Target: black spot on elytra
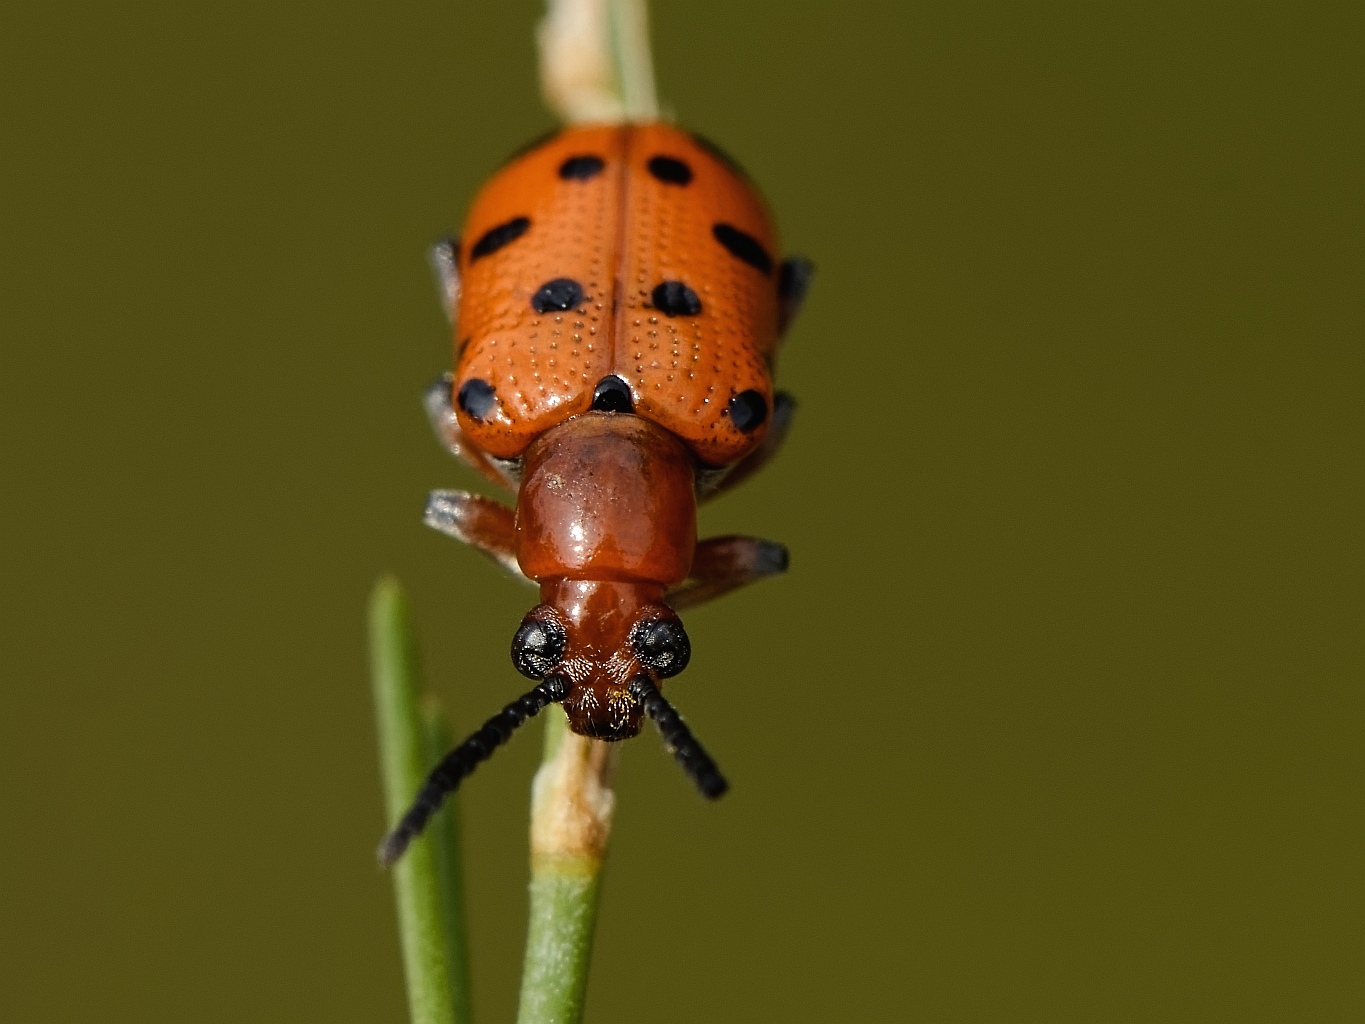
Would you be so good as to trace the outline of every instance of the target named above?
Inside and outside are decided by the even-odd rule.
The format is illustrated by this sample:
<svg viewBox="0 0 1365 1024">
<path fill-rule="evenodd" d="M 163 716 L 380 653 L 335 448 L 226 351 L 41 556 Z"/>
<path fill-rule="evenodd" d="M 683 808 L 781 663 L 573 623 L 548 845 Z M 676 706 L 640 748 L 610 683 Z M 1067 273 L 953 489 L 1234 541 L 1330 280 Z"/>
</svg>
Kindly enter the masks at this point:
<svg viewBox="0 0 1365 1024">
<path fill-rule="evenodd" d="M 633 402 L 630 389 L 626 382 L 616 375 L 609 375 L 601 380 L 594 390 L 591 408 L 597 411 L 628 413 L 633 410 Z"/>
<path fill-rule="evenodd" d="M 767 275 L 772 271 L 772 258 L 762 244 L 751 235 L 727 223 L 718 223 L 713 226 L 713 235 L 724 248 L 737 258 Z"/>
<path fill-rule="evenodd" d="M 571 180 L 585 180 L 590 179 L 601 173 L 605 166 L 604 161 L 600 157 L 593 155 L 579 155 L 568 158 L 560 167 L 558 172 L 560 179 Z"/>
<path fill-rule="evenodd" d="M 532 307 L 537 313 L 562 312 L 572 309 L 582 303 L 584 296 L 583 289 L 577 281 L 567 278 L 557 278 L 543 284 L 532 296 L 530 302 Z"/>
<path fill-rule="evenodd" d="M 471 261 L 493 253 L 521 237 L 531 227 L 529 218 L 520 216 L 489 229 L 476 241 L 470 251 Z"/>
<path fill-rule="evenodd" d="M 650 173 L 657 179 L 663 182 L 678 185 L 687 185 L 693 179 L 693 174 L 689 166 L 684 162 L 676 158 L 663 155 L 656 155 L 650 159 L 647 166 Z"/>
<path fill-rule="evenodd" d="M 721 162 L 737 175 L 748 178 L 748 174 L 740 164 L 724 150 L 709 139 L 698 133 L 692 133 L 691 136 L 694 142 L 701 148 Z"/>
<path fill-rule="evenodd" d="M 701 312 L 702 306 L 701 300 L 691 288 L 679 281 L 664 281 L 655 287 L 651 296 L 654 307 L 667 316 L 674 317 L 683 315 L 694 316 Z"/>
<path fill-rule="evenodd" d="M 471 378 L 460 387 L 457 398 L 459 407 L 475 420 L 482 423 L 497 402 L 494 389 L 487 381 L 477 378 Z"/>
<path fill-rule="evenodd" d="M 767 417 L 767 404 L 764 398 L 758 391 L 750 389 L 735 395 L 728 404 L 727 410 L 732 422 L 741 432 L 748 433 L 759 427 Z"/>
</svg>

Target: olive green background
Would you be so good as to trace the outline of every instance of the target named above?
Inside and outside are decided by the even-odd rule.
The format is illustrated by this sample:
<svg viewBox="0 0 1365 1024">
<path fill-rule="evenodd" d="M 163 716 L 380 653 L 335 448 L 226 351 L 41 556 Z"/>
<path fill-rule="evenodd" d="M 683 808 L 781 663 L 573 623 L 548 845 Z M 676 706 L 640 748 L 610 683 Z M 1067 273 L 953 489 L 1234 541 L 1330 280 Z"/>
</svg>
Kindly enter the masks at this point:
<svg viewBox="0 0 1365 1024">
<path fill-rule="evenodd" d="M 765 188 L 790 248 L 816 260 L 819 278 L 783 358 L 781 380 L 803 403 L 785 454 L 764 474 L 703 513 L 704 532 L 755 532 L 790 544 L 792 573 L 687 616 L 696 655 L 669 691 L 733 780 L 718 806 L 700 802 L 651 732 L 627 748 L 587 1012 L 591 1021 L 1339 1021 L 1365 1016 L 1362 567 L 1362 20 L 1352 5 L 825 3 L 658 0 L 653 22 L 661 91 L 681 119 L 728 147 Z M 537 99 L 531 30 L 539 4 L 430 0 L 412 4 L 45 4 L 7 11 L 0 41 L 4 521 L 0 1019 L 18 1021 L 401 1021 L 405 1013 L 389 884 L 372 857 L 382 827 L 363 643 L 363 605 L 378 573 L 397 571 L 416 604 L 431 681 L 465 730 L 520 691 L 506 645 L 532 594 L 418 520 L 428 488 L 479 485 L 429 438 L 417 398 L 450 351 L 422 254 L 505 155 L 552 123 Z M 465 792 L 477 1010 L 483 1023 L 512 1019 L 524 921 L 526 793 L 539 748 L 535 726 L 478 773 Z"/>
</svg>

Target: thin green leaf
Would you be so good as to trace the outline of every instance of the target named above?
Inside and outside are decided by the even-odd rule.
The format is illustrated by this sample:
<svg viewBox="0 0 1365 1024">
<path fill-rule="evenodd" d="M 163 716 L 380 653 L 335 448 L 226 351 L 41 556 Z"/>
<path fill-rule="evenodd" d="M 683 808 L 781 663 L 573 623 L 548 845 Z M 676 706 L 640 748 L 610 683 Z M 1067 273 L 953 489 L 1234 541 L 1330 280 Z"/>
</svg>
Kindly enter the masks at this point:
<svg viewBox="0 0 1365 1024">
<path fill-rule="evenodd" d="M 371 596 L 369 619 L 371 666 L 387 824 L 395 824 L 427 773 L 429 764 L 427 735 L 419 705 L 420 683 L 417 646 L 406 601 L 395 579 L 386 577 L 378 582 Z M 392 872 L 412 1024 L 467 1024 L 468 1018 L 457 1019 L 455 989 L 443 907 L 441 876 L 431 829 L 414 841 Z"/>
</svg>

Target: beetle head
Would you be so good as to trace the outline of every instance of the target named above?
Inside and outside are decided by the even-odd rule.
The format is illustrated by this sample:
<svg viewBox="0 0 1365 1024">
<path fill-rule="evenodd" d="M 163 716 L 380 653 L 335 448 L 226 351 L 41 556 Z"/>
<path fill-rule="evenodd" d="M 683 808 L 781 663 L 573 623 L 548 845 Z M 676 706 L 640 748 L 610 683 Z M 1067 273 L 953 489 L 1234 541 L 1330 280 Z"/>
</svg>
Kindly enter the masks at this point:
<svg viewBox="0 0 1365 1024">
<path fill-rule="evenodd" d="M 690 657 L 690 642 L 679 618 L 662 600 L 662 588 L 656 584 L 568 580 L 545 584 L 542 603 L 527 613 L 513 639 L 511 653 L 516 669 L 531 678 L 560 677 L 566 681 L 569 695 L 562 701 L 573 731 L 606 740 L 626 739 L 639 733 L 645 708 L 630 684 L 644 675 L 653 685 L 684 670 Z"/>
</svg>

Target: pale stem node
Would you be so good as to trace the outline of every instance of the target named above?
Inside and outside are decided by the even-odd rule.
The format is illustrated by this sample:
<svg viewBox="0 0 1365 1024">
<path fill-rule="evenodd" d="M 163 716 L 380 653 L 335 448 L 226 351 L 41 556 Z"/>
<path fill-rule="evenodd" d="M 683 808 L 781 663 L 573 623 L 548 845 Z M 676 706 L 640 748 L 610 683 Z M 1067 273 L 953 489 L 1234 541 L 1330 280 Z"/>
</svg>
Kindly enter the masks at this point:
<svg viewBox="0 0 1365 1024">
<path fill-rule="evenodd" d="M 616 797 L 611 786 L 619 756 L 619 745 L 580 736 L 551 719 L 546 728 L 558 728 L 562 733 L 555 750 L 538 770 L 533 783 L 531 829 L 532 866 L 571 862 L 593 869 L 599 866 L 607 850 Z"/>
<path fill-rule="evenodd" d="M 537 28 L 541 90 L 546 103 L 566 124 L 599 122 L 618 123 L 625 119 L 624 105 L 620 94 L 610 44 L 610 19 L 609 0 L 547 0 L 547 12 Z"/>
<path fill-rule="evenodd" d="M 659 116 L 649 41 L 646 0 L 547 0 L 547 12 L 537 28 L 541 90 L 548 107 L 566 124 L 607 123 L 656 120 Z"/>
</svg>

